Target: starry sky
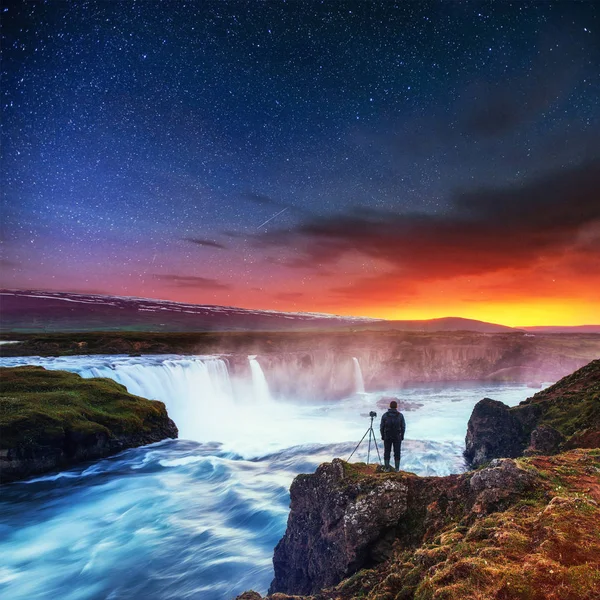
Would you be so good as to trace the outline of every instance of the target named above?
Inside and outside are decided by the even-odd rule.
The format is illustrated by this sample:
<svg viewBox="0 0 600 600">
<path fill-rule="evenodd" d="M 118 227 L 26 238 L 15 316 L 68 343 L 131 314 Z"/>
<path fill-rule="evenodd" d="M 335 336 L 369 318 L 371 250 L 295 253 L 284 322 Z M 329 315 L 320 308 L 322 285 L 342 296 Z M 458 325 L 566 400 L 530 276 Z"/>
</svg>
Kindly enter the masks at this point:
<svg viewBox="0 0 600 600">
<path fill-rule="evenodd" d="M 593 2 L 468 2 L 305 0 L 38 1 L 2 0 L 2 286 L 6 288 L 88 292 L 266 309 L 327 312 L 398 319 L 462 316 L 512 325 L 600 323 L 600 7 Z"/>
</svg>

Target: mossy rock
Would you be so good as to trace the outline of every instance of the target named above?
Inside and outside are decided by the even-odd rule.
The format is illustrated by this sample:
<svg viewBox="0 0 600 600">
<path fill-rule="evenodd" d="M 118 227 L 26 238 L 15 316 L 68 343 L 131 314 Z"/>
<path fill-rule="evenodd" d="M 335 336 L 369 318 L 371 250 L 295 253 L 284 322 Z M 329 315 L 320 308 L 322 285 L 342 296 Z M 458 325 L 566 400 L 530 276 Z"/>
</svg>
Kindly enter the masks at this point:
<svg viewBox="0 0 600 600">
<path fill-rule="evenodd" d="M 62 467 L 81 461 L 106 456 L 124 449 L 155 442 L 167 438 L 177 437 L 177 428 L 169 418 L 162 402 L 145 399 L 128 393 L 125 387 L 109 379 L 85 379 L 74 373 L 48 370 L 41 367 L 25 366 L 0 369 L 0 482 L 6 482 Z"/>
</svg>

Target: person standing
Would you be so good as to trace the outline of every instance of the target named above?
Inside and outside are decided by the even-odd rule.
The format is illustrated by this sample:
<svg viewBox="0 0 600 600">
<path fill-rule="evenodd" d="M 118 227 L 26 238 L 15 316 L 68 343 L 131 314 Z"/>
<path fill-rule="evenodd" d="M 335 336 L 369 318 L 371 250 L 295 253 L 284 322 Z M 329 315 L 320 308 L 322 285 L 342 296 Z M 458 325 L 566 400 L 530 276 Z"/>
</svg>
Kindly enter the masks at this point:
<svg viewBox="0 0 600 600">
<path fill-rule="evenodd" d="M 392 446 L 394 451 L 395 471 L 399 470 L 401 454 L 401 443 L 404 438 L 405 430 L 406 426 L 404 416 L 397 410 L 397 402 L 394 400 L 390 402 L 390 406 L 386 413 L 383 414 L 380 425 L 380 429 L 381 437 L 384 443 L 384 463 L 386 470 L 390 470 L 390 460 Z"/>
</svg>

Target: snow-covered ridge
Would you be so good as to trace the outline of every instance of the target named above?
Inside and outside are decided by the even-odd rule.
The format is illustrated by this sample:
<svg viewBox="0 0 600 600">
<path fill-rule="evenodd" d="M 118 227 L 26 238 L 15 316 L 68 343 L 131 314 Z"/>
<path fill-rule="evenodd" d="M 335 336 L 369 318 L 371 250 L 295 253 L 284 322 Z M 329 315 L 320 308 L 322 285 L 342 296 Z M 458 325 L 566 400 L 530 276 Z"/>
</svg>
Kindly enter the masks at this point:
<svg viewBox="0 0 600 600">
<path fill-rule="evenodd" d="M 366 317 L 350 317 L 325 313 L 309 312 L 288 312 L 272 310 L 262 310 L 214 305 L 207 305 L 183 303 L 166 300 L 134 297 L 109 296 L 94 294 L 85 294 L 65 292 L 54 292 L 31 290 L 4 290 L 0 292 L 0 296 L 10 296 L 57 300 L 67 302 L 100 306 L 111 306 L 119 308 L 136 308 L 140 311 L 147 312 L 168 311 L 192 314 L 207 314 L 273 316 L 289 319 L 305 320 L 324 319 L 342 321 L 351 323 L 356 322 L 364 323 L 381 321 L 382 320 Z"/>
</svg>

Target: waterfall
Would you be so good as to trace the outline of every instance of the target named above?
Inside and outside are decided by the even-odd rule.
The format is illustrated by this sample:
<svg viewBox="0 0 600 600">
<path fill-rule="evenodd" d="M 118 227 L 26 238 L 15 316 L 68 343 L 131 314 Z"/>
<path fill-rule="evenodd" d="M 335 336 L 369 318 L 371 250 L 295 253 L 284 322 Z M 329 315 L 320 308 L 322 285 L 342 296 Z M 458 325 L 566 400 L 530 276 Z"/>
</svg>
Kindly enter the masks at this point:
<svg viewBox="0 0 600 600">
<path fill-rule="evenodd" d="M 256 359 L 256 355 L 248 356 L 252 377 L 254 396 L 258 404 L 265 404 L 271 402 L 271 397 L 267 381 L 263 371 L 260 365 Z"/>
<path fill-rule="evenodd" d="M 164 358 L 155 357 L 141 362 L 123 358 L 110 360 L 97 365 L 70 369 L 85 377 L 105 377 L 110 378 L 124 385 L 130 393 L 149 399 L 159 400 L 165 403 L 169 415 L 178 426 L 180 438 L 202 441 L 211 440 L 216 428 L 227 421 L 227 415 L 236 409 L 236 403 L 226 361 L 217 357 Z"/>
<path fill-rule="evenodd" d="M 355 357 L 353 357 L 353 372 L 355 393 L 365 393 L 364 381 L 360 365 L 358 359 Z"/>
</svg>

